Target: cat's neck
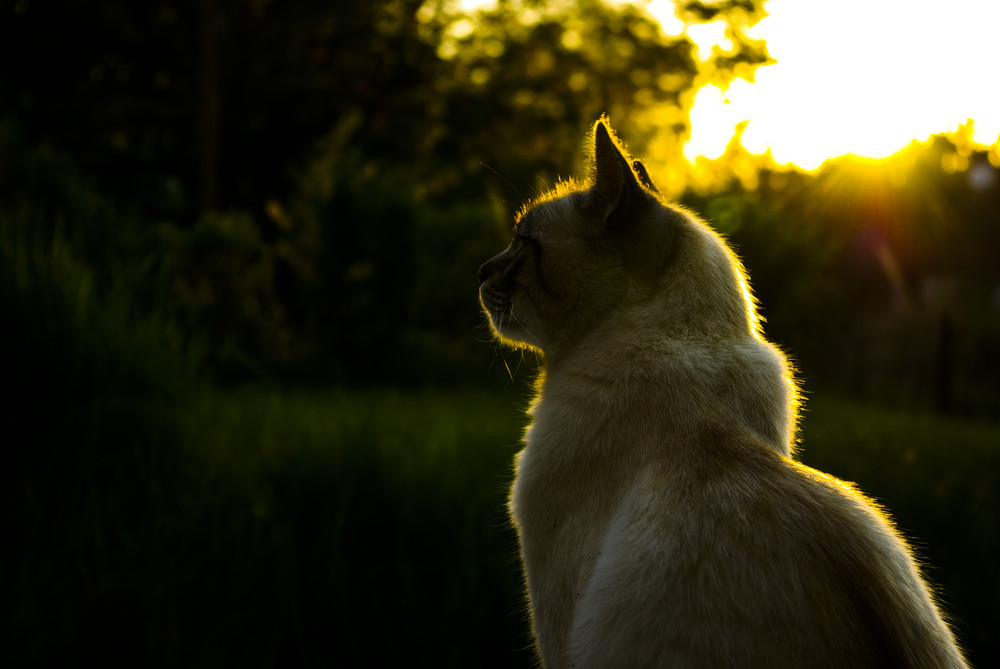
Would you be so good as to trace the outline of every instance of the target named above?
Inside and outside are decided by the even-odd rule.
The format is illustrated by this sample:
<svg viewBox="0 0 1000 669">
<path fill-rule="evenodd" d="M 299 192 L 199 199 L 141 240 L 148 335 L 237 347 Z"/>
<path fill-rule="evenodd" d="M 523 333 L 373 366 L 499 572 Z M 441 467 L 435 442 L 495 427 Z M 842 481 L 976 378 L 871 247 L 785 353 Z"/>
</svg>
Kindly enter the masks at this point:
<svg viewBox="0 0 1000 669">
<path fill-rule="evenodd" d="M 795 388 L 780 352 L 749 334 L 745 337 L 725 340 L 679 340 L 664 336 L 620 338 L 590 341 L 561 355 L 546 356 L 544 371 L 537 385 L 540 401 L 558 405 L 563 409 L 558 413 L 573 421 L 582 412 L 616 419 L 634 417 L 637 412 L 654 413 L 662 417 L 657 430 L 684 432 L 707 422 L 752 435 L 783 455 L 790 455 L 795 421 Z"/>
</svg>

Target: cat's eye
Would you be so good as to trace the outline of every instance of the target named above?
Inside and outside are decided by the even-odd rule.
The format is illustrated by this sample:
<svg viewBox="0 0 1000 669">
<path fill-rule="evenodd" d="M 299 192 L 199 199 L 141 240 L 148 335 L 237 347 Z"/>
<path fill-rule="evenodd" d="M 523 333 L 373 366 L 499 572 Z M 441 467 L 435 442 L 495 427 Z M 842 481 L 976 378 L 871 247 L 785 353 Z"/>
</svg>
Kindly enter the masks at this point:
<svg viewBox="0 0 1000 669">
<path fill-rule="evenodd" d="M 534 246 L 537 244 L 537 240 L 530 236 L 526 234 L 517 233 L 519 234 L 515 234 L 515 240 L 526 246 Z"/>
</svg>

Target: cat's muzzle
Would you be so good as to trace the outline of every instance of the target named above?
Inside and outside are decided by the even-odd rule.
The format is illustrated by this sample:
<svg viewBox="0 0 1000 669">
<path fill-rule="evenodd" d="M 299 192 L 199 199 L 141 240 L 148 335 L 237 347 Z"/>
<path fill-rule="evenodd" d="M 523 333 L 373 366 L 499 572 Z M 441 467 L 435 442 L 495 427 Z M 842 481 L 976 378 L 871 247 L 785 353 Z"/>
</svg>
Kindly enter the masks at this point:
<svg viewBox="0 0 1000 669">
<path fill-rule="evenodd" d="M 510 312 L 512 305 L 510 297 L 507 293 L 484 284 L 480 286 L 480 300 L 483 307 L 497 326 L 502 315 Z"/>
</svg>

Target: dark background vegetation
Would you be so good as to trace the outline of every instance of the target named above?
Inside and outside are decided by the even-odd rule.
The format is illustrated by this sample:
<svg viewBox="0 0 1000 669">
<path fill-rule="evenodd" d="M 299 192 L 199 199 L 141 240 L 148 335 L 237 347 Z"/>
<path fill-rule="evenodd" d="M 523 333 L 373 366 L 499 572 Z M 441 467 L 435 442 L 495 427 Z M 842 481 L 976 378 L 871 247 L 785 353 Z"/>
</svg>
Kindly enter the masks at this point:
<svg viewBox="0 0 1000 669">
<path fill-rule="evenodd" d="M 497 350 L 477 308 L 475 268 L 505 245 L 519 203 L 583 165 L 582 137 L 603 111 L 638 156 L 654 144 L 678 155 L 694 85 L 751 74 L 767 57 L 765 46 L 741 36 L 761 12 L 757 2 L 686 3 L 687 20 L 728 20 L 735 47 L 700 63 L 686 38 L 666 37 L 637 9 L 584 0 L 559 5 L 505 3 L 471 23 L 444 3 L 417 1 L 220 0 L 152 2 L 2 0 L 0 4 L 0 309 L 3 319 L 4 533 L 3 659 L 6 666 L 52 666 L 83 656 L 151 665 L 525 666 L 531 662 L 513 535 L 505 523 L 504 496 L 535 359 Z M 884 501 L 925 558 L 973 658 L 985 667 L 998 660 L 991 636 L 997 625 L 997 448 L 1000 444 L 1000 264 L 1000 159 L 971 147 L 961 133 L 913 146 L 887 162 L 839 160 L 809 175 L 761 166 L 753 184 L 724 177 L 708 192 L 662 183 L 731 239 L 748 267 L 771 337 L 794 357 L 810 399 L 803 427 L 803 460 L 854 481 Z"/>
</svg>

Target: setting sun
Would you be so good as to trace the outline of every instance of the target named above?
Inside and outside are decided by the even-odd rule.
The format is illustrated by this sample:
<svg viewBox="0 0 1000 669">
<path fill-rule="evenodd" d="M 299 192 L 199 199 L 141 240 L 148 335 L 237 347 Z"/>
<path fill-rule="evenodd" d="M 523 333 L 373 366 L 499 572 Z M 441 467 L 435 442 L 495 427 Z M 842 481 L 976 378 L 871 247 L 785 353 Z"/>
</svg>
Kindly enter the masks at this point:
<svg viewBox="0 0 1000 669">
<path fill-rule="evenodd" d="M 987 71 L 995 59 L 996 30 L 1000 23 L 1000 3 L 980 0 L 957 0 L 951 3 L 893 0 L 849 0 L 834 4 L 770 0 L 764 5 L 769 15 L 752 28 L 749 35 L 765 40 L 771 57 L 778 62 L 757 69 L 754 84 L 738 78 L 726 90 L 710 85 L 698 91 L 691 116 L 692 135 L 683 152 L 690 161 L 701 155 L 710 159 L 720 157 L 740 123 L 746 122 L 739 142 L 754 155 L 769 152 L 775 162 L 813 170 L 827 159 L 846 154 L 875 158 L 887 157 L 914 141 L 922 141 L 932 134 L 954 132 L 971 120 L 973 143 L 992 146 L 1000 134 L 1000 89 L 987 79 Z M 702 53 L 722 32 L 688 30 Z M 647 7 L 651 12 L 671 9 L 663 3 Z"/>
<path fill-rule="evenodd" d="M 849 154 L 866 158 L 884 158 L 936 134 L 961 133 L 974 145 L 987 148 L 1000 140 L 1000 88 L 987 78 L 996 56 L 997 29 L 1000 24 L 1000 3 L 995 0 L 955 0 L 945 3 L 922 0 L 844 0 L 838 3 L 819 3 L 790 0 L 762 0 L 766 16 L 746 31 L 747 37 L 764 41 L 772 63 L 741 72 L 724 88 L 708 74 L 697 83 L 690 118 L 690 136 L 682 151 L 689 162 L 719 159 L 735 138 L 748 153 L 768 157 L 779 165 L 793 165 L 806 170 L 817 169 L 825 160 Z M 671 0 L 604 0 L 611 5 L 635 4 L 658 21 L 665 36 L 685 35 L 695 44 L 694 57 L 705 64 L 715 52 L 727 55 L 734 49 L 724 18 L 697 24 Z M 496 7 L 496 0 L 453 0 L 459 9 L 469 13 Z M 536 20 L 549 9 L 566 3 L 556 2 L 520 11 Z M 456 44 L 449 42 L 442 47 L 450 57 Z M 470 20 L 453 28 L 475 29 Z M 659 112 L 652 108 L 645 110 L 654 118 Z"/>
</svg>

